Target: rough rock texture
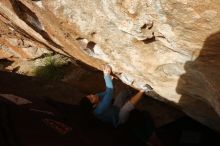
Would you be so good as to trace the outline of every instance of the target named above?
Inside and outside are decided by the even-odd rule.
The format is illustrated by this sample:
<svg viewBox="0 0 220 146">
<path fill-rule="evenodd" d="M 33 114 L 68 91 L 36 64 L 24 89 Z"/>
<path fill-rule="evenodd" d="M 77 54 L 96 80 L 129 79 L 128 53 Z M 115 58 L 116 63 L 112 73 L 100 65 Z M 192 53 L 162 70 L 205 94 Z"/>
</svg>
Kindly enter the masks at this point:
<svg viewBox="0 0 220 146">
<path fill-rule="evenodd" d="M 13 28 L 8 26 L 1 21 L 0 22 L 0 31 L 1 29 L 0 36 L 0 59 L 4 59 L 15 60 L 16 58 L 25 59 L 31 59 L 36 58 L 40 56 L 45 53 L 50 53 L 50 51 L 44 46 L 30 39 L 29 39 L 23 35 L 16 32 Z"/>
<path fill-rule="evenodd" d="M 58 52 L 71 56 L 97 68 L 104 62 L 111 64 L 114 72 L 123 82 L 137 88 L 146 83 L 151 85 L 155 90 L 154 97 L 165 102 L 175 105 L 192 117 L 213 128 L 220 131 L 220 102 L 219 93 L 220 79 L 218 75 L 220 68 L 220 53 L 218 50 L 220 47 L 220 1 L 214 0 L 108 0 L 49 0 L 33 1 L 25 0 L 2 0 L 0 3 L 0 18 L 4 23 L 9 24 L 14 28 L 18 29 L 38 42 Z M 13 44 L 13 40 L 9 41 Z"/>
</svg>

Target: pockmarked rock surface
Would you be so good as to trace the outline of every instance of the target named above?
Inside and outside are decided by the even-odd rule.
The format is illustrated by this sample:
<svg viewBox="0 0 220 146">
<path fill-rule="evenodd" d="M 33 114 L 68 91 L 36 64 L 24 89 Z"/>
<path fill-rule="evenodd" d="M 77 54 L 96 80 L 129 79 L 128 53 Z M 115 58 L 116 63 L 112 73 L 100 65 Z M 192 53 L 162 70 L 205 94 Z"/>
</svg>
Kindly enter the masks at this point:
<svg viewBox="0 0 220 146">
<path fill-rule="evenodd" d="M 99 68 L 104 63 L 109 63 L 112 67 L 114 72 L 123 82 L 136 88 L 140 88 L 144 84 L 149 84 L 155 89 L 154 98 L 171 104 L 183 110 L 186 114 L 216 130 L 220 131 L 220 78 L 218 73 L 220 70 L 220 6 L 220 1 L 216 0 L 113 0 L 53 0 L 41 0 L 37 1 L 21 0 L 1 0 L 0 14 L 1 26 L 5 24 L 16 32 L 24 35 L 36 42 L 52 50 L 80 60 L 94 67 Z M 1 30 L 1 52 L 5 46 L 12 49 L 13 47 L 6 44 L 2 45 L 3 35 Z M 7 41 L 12 45 L 17 41 L 7 38 Z M 7 50 L 4 56 L 11 57 Z M 18 48 L 16 52 L 28 50 Z"/>
</svg>

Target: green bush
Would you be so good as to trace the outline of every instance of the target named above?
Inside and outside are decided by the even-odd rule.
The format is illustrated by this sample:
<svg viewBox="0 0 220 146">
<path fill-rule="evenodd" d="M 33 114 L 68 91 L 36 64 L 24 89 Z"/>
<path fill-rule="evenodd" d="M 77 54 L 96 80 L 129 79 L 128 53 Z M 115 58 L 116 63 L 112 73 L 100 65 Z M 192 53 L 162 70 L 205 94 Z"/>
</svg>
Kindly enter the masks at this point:
<svg viewBox="0 0 220 146">
<path fill-rule="evenodd" d="M 48 56 L 46 57 L 42 60 L 42 64 L 44 65 L 40 66 L 37 66 L 34 71 L 34 75 L 40 77 L 51 80 L 58 80 L 63 78 L 65 73 L 65 65 L 68 63 L 66 62 L 60 58 L 56 58 L 53 56 Z"/>
</svg>

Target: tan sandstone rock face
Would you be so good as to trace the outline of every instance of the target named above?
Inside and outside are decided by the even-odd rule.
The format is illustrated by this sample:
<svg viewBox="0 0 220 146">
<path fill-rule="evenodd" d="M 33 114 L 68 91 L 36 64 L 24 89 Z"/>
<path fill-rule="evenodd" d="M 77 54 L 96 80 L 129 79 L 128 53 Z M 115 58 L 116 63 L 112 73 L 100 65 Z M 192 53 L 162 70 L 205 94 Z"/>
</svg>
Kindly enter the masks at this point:
<svg viewBox="0 0 220 146">
<path fill-rule="evenodd" d="M 96 43 L 92 51 L 87 51 L 88 55 L 96 57 L 109 63 L 113 66 L 114 71 L 120 73 L 120 77 L 125 83 L 130 84 L 138 88 L 142 84 L 147 83 L 153 86 L 156 92 L 167 100 L 181 107 L 186 113 L 195 118 L 214 127 L 219 127 L 219 118 L 213 113 L 210 104 L 220 116 L 220 106 L 219 89 L 220 79 L 218 76 L 220 57 L 220 52 L 217 50 L 220 48 L 219 41 L 220 41 L 218 32 L 220 27 L 220 1 L 202 0 L 171 0 L 157 0 L 153 1 L 149 0 L 98 0 L 92 2 L 88 0 L 83 1 L 79 0 L 74 1 L 68 0 L 59 1 L 59 0 L 53 1 L 45 1 L 46 8 L 51 10 L 59 17 L 78 26 L 83 38 Z"/>
<path fill-rule="evenodd" d="M 54 50 L 81 60 L 86 63 L 97 68 L 104 62 L 109 63 L 112 67 L 115 74 L 125 83 L 137 88 L 146 83 L 151 85 L 155 90 L 157 96 L 153 96 L 162 101 L 170 103 L 180 108 L 187 114 L 201 122 L 219 131 L 220 131 L 220 88 L 220 79 L 219 75 L 220 67 L 220 34 L 219 30 L 220 26 L 220 1 L 214 0 L 92 0 L 45 0 L 33 2 L 26 0 L 19 0 L 13 5 L 27 8 L 25 12 L 20 9 L 16 11 L 12 4 L 7 0 L 1 1 L 0 13 L 11 23 L 21 29 L 41 43 Z M 19 12 L 27 15 L 18 17 Z M 30 10 L 34 15 L 28 15 Z"/>
<path fill-rule="evenodd" d="M 17 33 L 11 29 L 7 29 L 6 31 L 1 33 L 0 42 L 0 59 L 6 59 L 13 60 L 17 58 L 24 59 L 31 59 L 36 58 L 40 56 L 45 53 L 49 53 L 50 52 L 46 47 L 36 43 L 36 42 L 26 38 L 18 33 Z M 3 28 L 9 28 L 2 23 L 0 23 L 1 27 L 1 31 Z"/>
</svg>

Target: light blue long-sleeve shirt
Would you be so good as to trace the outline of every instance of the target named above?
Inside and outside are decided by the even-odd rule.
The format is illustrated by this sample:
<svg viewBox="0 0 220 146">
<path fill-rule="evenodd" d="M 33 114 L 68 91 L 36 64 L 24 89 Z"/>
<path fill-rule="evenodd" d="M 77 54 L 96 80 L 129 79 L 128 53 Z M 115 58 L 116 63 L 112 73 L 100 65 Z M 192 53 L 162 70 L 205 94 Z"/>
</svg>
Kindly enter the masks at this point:
<svg viewBox="0 0 220 146">
<path fill-rule="evenodd" d="M 93 111 L 96 116 L 96 117 L 105 122 L 109 122 L 113 124 L 115 126 L 117 125 L 118 117 L 118 109 L 111 104 L 113 96 L 113 85 L 111 77 L 108 75 L 104 75 L 104 77 L 106 88 L 105 92 L 100 93 L 96 94 L 100 97 L 100 101 L 96 108 L 95 107 L 94 111 Z"/>
</svg>

